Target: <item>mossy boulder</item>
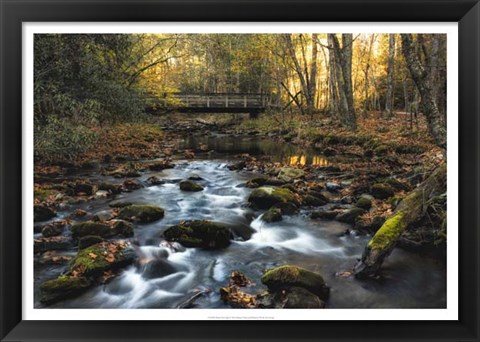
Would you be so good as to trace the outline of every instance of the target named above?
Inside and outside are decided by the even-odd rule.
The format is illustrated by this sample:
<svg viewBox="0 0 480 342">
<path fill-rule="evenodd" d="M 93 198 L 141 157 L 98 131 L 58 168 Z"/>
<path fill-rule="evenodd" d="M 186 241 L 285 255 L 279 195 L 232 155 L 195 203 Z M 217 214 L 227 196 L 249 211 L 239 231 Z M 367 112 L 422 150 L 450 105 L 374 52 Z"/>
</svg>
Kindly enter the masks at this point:
<svg viewBox="0 0 480 342">
<path fill-rule="evenodd" d="M 336 219 L 341 222 L 352 224 L 354 224 L 357 218 L 362 215 L 366 212 L 364 209 L 355 207 L 345 211 L 337 216 Z"/>
<path fill-rule="evenodd" d="M 372 202 L 369 198 L 363 197 L 361 197 L 356 201 L 355 206 L 355 207 L 360 208 L 366 210 L 370 210 L 370 209 L 372 206 Z"/>
<path fill-rule="evenodd" d="M 55 211 L 48 207 L 44 205 L 34 205 L 34 222 L 37 222 L 46 221 L 56 216 L 56 215 Z"/>
<path fill-rule="evenodd" d="M 320 198 L 310 195 L 306 194 L 308 195 L 304 195 L 302 199 L 302 204 L 306 205 L 307 206 L 321 206 L 326 204 L 328 202 L 326 202 Z"/>
<path fill-rule="evenodd" d="M 41 295 L 40 297 L 40 301 L 45 304 L 50 304 L 58 301 L 63 299 L 70 298 L 74 296 L 79 295 L 91 286 L 91 281 L 84 277 L 74 277 L 66 275 L 62 275 L 57 278 L 47 281 L 40 286 Z"/>
<path fill-rule="evenodd" d="M 115 270 L 129 265 L 133 263 L 136 257 L 134 250 L 126 246 L 125 242 L 122 241 L 118 242 L 102 242 L 83 249 L 79 250 L 77 254 L 70 264 L 70 273 L 75 271 L 86 277 L 96 277 L 101 275 L 106 271 Z"/>
<path fill-rule="evenodd" d="M 104 223 L 91 221 L 85 221 L 87 222 L 77 223 L 70 227 L 72 234 L 72 238 L 79 238 L 84 236 L 93 235 L 104 237 L 111 236 L 112 232 L 110 226 Z"/>
<path fill-rule="evenodd" d="M 394 189 L 389 184 L 385 183 L 375 183 L 371 188 L 371 193 L 375 198 L 380 199 L 387 199 L 392 196 L 394 195 Z"/>
<path fill-rule="evenodd" d="M 196 192 L 201 191 L 204 189 L 202 186 L 190 180 L 184 180 L 186 181 L 181 181 L 179 184 L 181 190 L 184 191 Z"/>
<path fill-rule="evenodd" d="M 267 212 L 263 214 L 262 219 L 263 221 L 268 223 L 281 221 L 282 219 L 282 212 L 280 208 L 271 207 Z"/>
<path fill-rule="evenodd" d="M 209 249 L 220 249 L 228 246 L 232 237 L 232 233 L 225 225 L 207 220 L 193 220 L 191 221 L 187 221 L 177 225 L 172 226 L 165 231 L 163 235 L 169 241 L 176 241 L 186 247 L 191 247 Z"/>
<path fill-rule="evenodd" d="M 297 205 L 300 203 L 297 198 L 293 192 L 285 188 L 265 187 L 261 187 L 254 190 L 250 195 L 248 199 L 249 202 L 259 209 L 268 209 L 273 206 L 277 204 L 284 204 L 289 203 Z"/>
<path fill-rule="evenodd" d="M 81 237 L 78 242 L 78 248 L 80 249 L 84 249 L 96 244 L 103 242 L 104 240 L 102 237 L 94 235 L 86 235 L 88 236 Z"/>
<path fill-rule="evenodd" d="M 329 289 L 326 285 L 321 275 L 296 266 L 284 265 L 269 270 L 265 272 L 261 279 L 262 283 L 266 285 L 270 291 L 277 292 L 294 287 L 301 287 L 311 292 L 323 300 L 327 300 L 329 295 Z"/>
<path fill-rule="evenodd" d="M 112 234 L 124 237 L 132 237 L 134 234 L 134 227 L 132 223 L 124 220 L 119 219 L 115 219 L 108 222 L 111 228 Z"/>
<path fill-rule="evenodd" d="M 156 221 L 164 217 L 164 210 L 158 206 L 152 205 L 131 205 L 121 209 L 117 216 L 120 219 L 131 221 L 136 221 L 142 223 L 148 223 Z"/>
<path fill-rule="evenodd" d="M 278 175 L 278 178 L 286 182 L 289 182 L 296 179 L 302 178 L 305 176 L 305 172 L 301 169 L 291 168 L 281 168 Z"/>
</svg>

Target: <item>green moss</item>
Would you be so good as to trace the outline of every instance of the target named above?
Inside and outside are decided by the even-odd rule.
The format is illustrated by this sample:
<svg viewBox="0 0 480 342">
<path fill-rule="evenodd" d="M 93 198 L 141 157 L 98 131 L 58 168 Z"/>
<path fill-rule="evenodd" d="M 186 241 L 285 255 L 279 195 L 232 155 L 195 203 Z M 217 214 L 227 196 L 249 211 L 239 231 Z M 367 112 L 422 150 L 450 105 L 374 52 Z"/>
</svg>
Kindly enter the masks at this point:
<svg viewBox="0 0 480 342">
<path fill-rule="evenodd" d="M 218 249 L 227 247 L 230 243 L 232 235 L 229 229 L 222 224 L 206 220 L 195 220 L 184 222 L 178 225 L 172 226 L 165 231 L 164 234 L 165 238 L 170 241 L 176 241 L 187 247 L 195 247 L 209 249 Z"/>
<path fill-rule="evenodd" d="M 200 185 L 192 181 L 188 180 L 184 181 L 181 181 L 179 184 L 181 190 L 184 191 L 190 191 L 195 192 L 202 191 L 204 188 Z"/>
<path fill-rule="evenodd" d="M 133 221 L 137 221 L 141 223 L 148 223 L 159 220 L 164 217 L 164 210 L 158 206 L 150 205 L 129 205 L 129 206 L 122 208 L 118 214 L 117 217 L 124 220 Z"/>
<path fill-rule="evenodd" d="M 372 206 L 372 201 L 368 198 L 364 197 L 360 197 L 355 204 L 356 207 L 361 208 L 365 210 L 369 210 Z"/>
<path fill-rule="evenodd" d="M 265 272 L 261 279 L 262 283 L 266 285 L 271 291 L 276 292 L 293 287 L 301 287 L 313 293 L 324 300 L 329 297 L 328 296 L 329 291 L 321 275 L 299 267 L 290 265 L 283 265 L 269 270 Z"/>
<path fill-rule="evenodd" d="M 42 202 L 46 201 L 50 196 L 53 196 L 59 193 L 57 190 L 45 189 L 36 189 L 38 190 L 34 190 L 34 197 Z"/>
<path fill-rule="evenodd" d="M 300 203 L 294 193 L 288 189 L 284 188 L 264 187 L 260 188 L 256 189 L 249 195 L 248 201 L 256 207 L 260 209 L 268 209 L 274 205 L 281 204 L 291 203 L 297 205 Z"/>
<path fill-rule="evenodd" d="M 113 242 L 103 242 L 78 251 L 77 255 L 72 260 L 70 264 L 70 272 L 79 271 L 87 277 L 101 275 L 103 272 L 125 266 L 133 262 L 135 258 L 135 252 L 131 249 L 126 249 L 120 245 Z M 115 246 L 115 250 L 111 248 Z"/>
<path fill-rule="evenodd" d="M 272 207 L 262 216 L 262 220 L 265 222 L 277 222 L 282 220 L 282 214 L 281 209 Z"/>
<path fill-rule="evenodd" d="M 47 281 L 40 286 L 40 289 L 44 291 L 68 290 L 74 289 L 83 284 L 86 283 L 86 279 L 81 277 L 77 278 L 75 277 L 71 277 L 67 275 L 62 275 L 57 278 Z"/>
<path fill-rule="evenodd" d="M 41 296 L 40 298 L 41 302 L 48 304 L 67 298 L 70 298 L 75 295 L 79 294 L 89 287 L 90 287 L 91 283 L 89 280 L 83 277 L 71 277 L 67 275 L 62 275 L 57 278 L 49 280 L 44 283 L 40 286 Z"/>
<path fill-rule="evenodd" d="M 398 238 L 403 232 L 406 228 L 406 224 L 404 221 L 404 213 L 398 211 L 394 216 L 387 220 L 368 243 L 368 248 L 376 250 L 383 250 L 390 247 Z"/>
<path fill-rule="evenodd" d="M 70 228 L 73 238 L 77 238 L 90 235 L 94 235 L 104 237 L 108 236 L 112 234 L 110 227 L 106 224 L 91 221 L 88 221 L 80 223 L 74 225 Z"/>
</svg>

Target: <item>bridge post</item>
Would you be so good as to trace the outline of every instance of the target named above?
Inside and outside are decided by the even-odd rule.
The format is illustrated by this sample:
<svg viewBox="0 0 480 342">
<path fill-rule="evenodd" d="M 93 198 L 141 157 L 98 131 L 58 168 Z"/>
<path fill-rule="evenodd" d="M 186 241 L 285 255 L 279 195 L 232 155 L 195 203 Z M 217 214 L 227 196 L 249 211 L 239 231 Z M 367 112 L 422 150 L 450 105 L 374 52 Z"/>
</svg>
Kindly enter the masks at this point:
<svg viewBox="0 0 480 342">
<path fill-rule="evenodd" d="M 225 105 L 227 109 L 228 107 L 228 95 L 225 95 Z"/>
<path fill-rule="evenodd" d="M 210 100 L 208 94 L 207 96 L 207 108 L 211 107 L 210 106 Z"/>
<path fill-rule="evenodd" d="M 248 96 L 244 95 L 244 108 L 247 108 L 247 97 Z"/>
</svg>

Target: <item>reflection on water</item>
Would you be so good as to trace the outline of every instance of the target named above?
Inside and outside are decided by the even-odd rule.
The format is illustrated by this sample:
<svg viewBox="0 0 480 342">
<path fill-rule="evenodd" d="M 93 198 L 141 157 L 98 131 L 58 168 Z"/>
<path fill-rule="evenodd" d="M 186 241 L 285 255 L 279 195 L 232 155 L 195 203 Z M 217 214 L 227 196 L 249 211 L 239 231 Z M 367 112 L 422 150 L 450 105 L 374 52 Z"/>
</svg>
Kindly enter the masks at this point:
<svg viewBox="0 0 480 342">
<path fill-rule="evenodd" d="M 282 143 L 269 139 L 265 139 L 260 137 L 242 136 L 233 136 L 212 135 L 208 136 L 190 136 L 179 142 L 178 149 L 192 149 L 197 153 L 201 153 L 207 151 L 213 151 L 225 155 L 232 155 L 244 153 L 259 157 L 263 156 L 267 156 L 274 162 L 280 162 L 288 165 L 311 166 L 327 166 L 329 163 L 327 159 L 316 151 L 310 148 L 295 146 L 288 143 Z"/>
<path fill-rule="evenodd" d="M 328 166 L 329 164 L 328 160 L 324 157 L 320 155 L 294 155 L 289 157 L 288 157 L 284 163 L 293 166 L 297 165 L 300 166 L 310 165 L 315 166 Z"/>
</svg>

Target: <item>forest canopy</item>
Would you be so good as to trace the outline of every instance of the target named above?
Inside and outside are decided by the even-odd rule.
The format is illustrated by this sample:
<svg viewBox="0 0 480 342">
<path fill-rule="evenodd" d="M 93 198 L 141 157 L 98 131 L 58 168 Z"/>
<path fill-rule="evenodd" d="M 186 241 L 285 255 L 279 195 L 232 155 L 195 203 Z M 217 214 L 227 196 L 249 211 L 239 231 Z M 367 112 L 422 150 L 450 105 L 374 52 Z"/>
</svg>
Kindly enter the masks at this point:
<svg viewBox="0 0 480 342">
<path fill-rule="evenodd" d="M 446 105 L 446 35 L 435 34 L 183 34 L 40 34 L 35 36 L 35 94 L 36 152 L 45 155 L 68 152 L 75 155 L 83 149 L 82 145 L 92 142 L 95 138 L 89 127 L 106 123 L 138 119 L 147 110 L 155 106 L 150 99 L 172 92 L 193 93 L 268 93 L 272 109 L 333 118 L 351 130 L 355 130 L 357 117 L 379 113 L 384 117 L 391 117 L 393 111 L 411 112 L 428 107 L 426 113 L 435 112 L 429 121 L 430 132 L 441 147 L 445 144 L 439 136 L 444 133 Z"/>
</svg>

